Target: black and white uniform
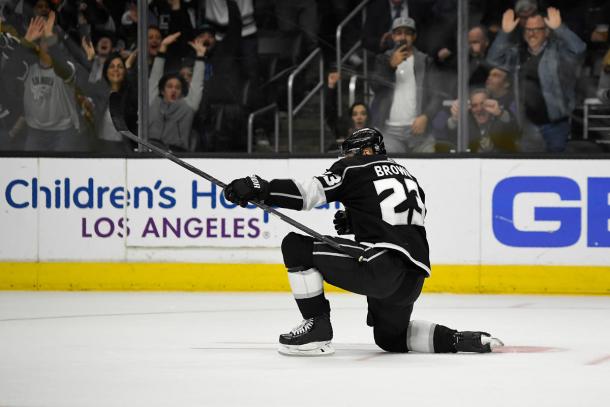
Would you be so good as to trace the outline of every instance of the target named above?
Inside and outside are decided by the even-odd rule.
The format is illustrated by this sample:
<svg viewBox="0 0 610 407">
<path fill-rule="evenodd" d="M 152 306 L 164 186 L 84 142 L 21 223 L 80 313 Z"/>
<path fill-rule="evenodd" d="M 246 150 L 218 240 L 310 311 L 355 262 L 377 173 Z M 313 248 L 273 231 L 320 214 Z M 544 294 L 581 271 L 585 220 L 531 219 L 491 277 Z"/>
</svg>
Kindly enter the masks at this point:
<svg viewBox="0 0 610 407">
<path fill-rule="evenodd" d="M 329 170 L 305 183 L 284 179 L 270 180 L 270 194 L 264 203 L 297 210 L 308 210 L 329 202 L 340 201 L 348 211 L 355 240 L 331 237 L 353 255 L 352 257 L 310 237 L 292 233 L 287 235 L 282 244 L 284 260 L 289 272 L 303 274 L 303 286 L 308 289 L 292 291 L 305 319 L 331 310 L 314 275 L 321 275 L 324 281 L 348 291 L 367 296 L 368 304 L 367 324 L 374 327 L 375 342 L 387 351 L 405 352 L 407 329 L 414 303 L 421 292 L 424 278 L 430 275 L 429 249 L 424 224 L 426 213 L 424 192 L 409 171 L 384 155 L 362 156 L 358 155 L 335 162 Z"/>
</svg>

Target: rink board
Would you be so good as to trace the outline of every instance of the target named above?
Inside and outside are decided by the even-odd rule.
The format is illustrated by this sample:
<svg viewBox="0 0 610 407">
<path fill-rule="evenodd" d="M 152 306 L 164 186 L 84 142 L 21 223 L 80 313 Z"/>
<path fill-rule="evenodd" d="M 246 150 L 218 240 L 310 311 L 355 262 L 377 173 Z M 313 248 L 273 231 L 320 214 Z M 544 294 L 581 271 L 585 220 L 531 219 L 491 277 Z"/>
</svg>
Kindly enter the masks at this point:
<svg viewBox="0 0 610 407">
<path fill-rule="evenodd" d="M 168 290 L 222 290 L 227 291 L 288 290 L 279 247 L 283 236 L 294 228 L 255 208 L 240 208 L 225 202 L 220 189 L 164 159 L 130 159 L 4 158 L 0 164 L 0 289 Z M 467 159 L 398 159 L 418 180 L 426 192 L 427 213 L 426 224 L 431 249 L 432 277 L 426 284 L 427 291 L 476 292 L 610 294 L 610 160 Z M 190 163 L 224 181 L 254 172 L 265 178 L 305 178 L 320 174 L 334 162 L 330 159 L 188 159 Z M 292 217 L 322 234 L 333 234 L 332 217 L 339 206 L 332 204 L 306 212 L 285 211 Z"/>
<path fill-rule="evenodd" d="M 290 291 L 285 266 L 278 264 L 203 264 L 181 263 L 73 263 L 0 263 L 0 289 L 9 290 L 87 290 L 110 291 L 133 290 L 160 291 Z M 424 292 L 462 293 L 532 294 L 555 294 L 610 295 L 610 267 L 578 266 L 508 266 L 486 265 L 479 266 L 459 265 L 433 265 L 434 275 L 425 281 Z M 343 291 L 326 283 L 325 291 L 338 292 Z"/>
</svg>

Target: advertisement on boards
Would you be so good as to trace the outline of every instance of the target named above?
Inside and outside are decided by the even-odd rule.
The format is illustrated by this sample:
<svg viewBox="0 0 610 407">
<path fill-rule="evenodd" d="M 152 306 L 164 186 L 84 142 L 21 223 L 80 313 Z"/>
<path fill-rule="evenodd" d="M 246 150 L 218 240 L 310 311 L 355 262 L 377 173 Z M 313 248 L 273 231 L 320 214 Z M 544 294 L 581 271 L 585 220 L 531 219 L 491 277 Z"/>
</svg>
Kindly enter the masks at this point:
<svg viewBox="0 0 610 407">
<path fill-rule="evenodd" d="M 242 208 L 226 202 L 219 187 L 163 159 L 130 159 L 6 158 L 0 161 L 0 261 L 176 261 L 249 262 L 255 253 L 262 253 L 256 261 L 281 262 L 280 246 L 284 234 L 297 229 L 253 206 Z M 426 193 L 427 216 L 425 221 L 433 264 L 493 264 L 610 265 L 610 162 L 602 160 L 528 160 L 426 159 L 396 159 L 415 176 Z M 264 178 L 292 178 L 304 180 L 323 173 L 336 159 L 190 159 L 186 161 L 225 182 L 255 173 Z M 340 204 L 331 203 L 307 212 L 281 210 L 294 219 L 323 234 L 334 234 L 332 219 Z"/>
<path fill-rule="evenodd" d="M 610 163 L 606 160 L 535 160 L 506 160 L 486 161 L 482 163 L 482 200 L 487 203 L 482 205 L 481 250 L 481 263 L 486 264 L 534 264 L 557 265 L 572 264 L 610 266 Z"/>
<path fill-rule="evenodd" d="M 127 169 L 127 186 L 133 196 L 132 203 L 126 210 L 129 228 L 126 244 L 131 247 L 279 247 L 283 237 L 292 227 L 251 204 L 246 208 L 242 208 L 225 200 L 221 188 L 167 161 L 151 160 L 130 160 Z M 254 160 L 208 159 L 189 162 L 225 182 L 255 173 L 264 178 L 270 179 L 284 175 L 289 178 L 300 171 L 292 168 L 288 160 Z M 283 210 L 296 220 L 324 234 L 332 233 L 332 218 L 339 205 L 334 203 L 322 206 L 307 213 Z M 320 175 L 333 161 L 319 160 L 319 165 L 310 164 L 314 171 L 308 176 Z"/>
<path fill-rule="evenodd" d="M 281 262 L 279 248 L 284 235 L 295 228 L 251 205 L 247 208 L 238 207 L 225 201 L 220 188 L 164 159 L 90 159 L 14 158 L 1 161 L 2 210 L 0 217 L 2 224 L 0 258 L 4 260 L 33 261 L 90 260 L 109 261 L 149 260 L 163 261 L 249 261 L 255 253 L 265 248 L 275 253 L 268 261 Z M 438 262 L 465 264 L 477 263 L 479 254 L 479 174 L 477 160 L 441 160 L 410 159 L 398 161 L 417 177 L 428 197 L 426 226 L 432 249 L 431 256 Z M 303 180 L 323 173 L 336 159 L 269 159 L 265 160 L 223 159 L 192 159 L 187 161 L 223 181 L 255 173 L 265 178 L 293 178 Z M 334 234 L 332 219 L 340 204 L 331 203 L 307 212 L 282 210 L 294 219 L 323 234 Z M 268 254 L 258 256 L 258 261 L 267 261 Z"/>
</svg>

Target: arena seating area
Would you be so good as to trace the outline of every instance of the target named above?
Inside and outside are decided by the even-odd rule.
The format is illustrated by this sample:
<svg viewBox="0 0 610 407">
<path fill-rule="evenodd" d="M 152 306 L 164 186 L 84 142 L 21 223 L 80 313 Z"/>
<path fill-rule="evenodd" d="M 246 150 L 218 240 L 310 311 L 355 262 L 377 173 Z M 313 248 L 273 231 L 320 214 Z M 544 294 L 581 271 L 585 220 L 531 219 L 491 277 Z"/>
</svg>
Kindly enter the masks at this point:
<svg viewBox="0 0 610 407">
<path fill-rule="evenodd" d="M 336 154 L 342 140 L 355 129 L 372 125 L 391 135 L 398 129 L 427 142 L 390 151 L 394 153 L 602 153 L 610 151 L 610 107 L 608 103 L 610 67 L 609 37 L 610 5 L 607 1 L 521 0 L 470 1 L 468 14 L 469 80 L 470 97 L 467 147 L 459 149 L 458 60 L 458 0 L 152 0 L 148 8 L 148 123 L 143 137 L 175 153 L 263 153 Z M 114 130 L 108 112 L 108 97 L 111 92 L 122 93 L 126 121 L 135 134 L 138 130 L 138 28 L 140 23 L 137 1 L 8 0 L 0 2 L 0 151 L 44 153 L 71 152 L 125 156 L 138 153 L 137 146 Z M 402 28 L 413 43 L 415 58 L 415 88 L 417 116 L 399 125 L 388 106 L 400 99 L 402 78 L 386 69 L 393 56 L 414 51 L 400 51 L 403 42 L 396 37 Z M 541 54 L 532 53 L 528 36 L 543 38 Z M 550 145 L 548 132 L 560 132 L 567 142 Z M 421 74 L 418 57 L 425 54 L 425 78 Z M 530 56 L 539 69 L 528 70 Z M 545 70 L 547 66 L 560 66 L 555 74 Z M 520 61 L 511 61 L 513 48 Z"/>
</svg>

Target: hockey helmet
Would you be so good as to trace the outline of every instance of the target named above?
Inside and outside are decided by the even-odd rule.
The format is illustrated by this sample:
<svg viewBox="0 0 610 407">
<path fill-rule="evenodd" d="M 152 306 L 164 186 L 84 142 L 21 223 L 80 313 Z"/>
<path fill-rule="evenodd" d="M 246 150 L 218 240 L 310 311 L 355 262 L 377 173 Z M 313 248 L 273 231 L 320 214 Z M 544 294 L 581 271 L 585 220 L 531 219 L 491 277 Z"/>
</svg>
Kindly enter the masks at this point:
<svg viewBox="0 0 610 407">
<path fill-rule="evenodd" d="M 374 128 L 363 128 L 353 132 L 350 136 L 345 139 L 341 146 L 341 155 L 345 156 L 349 154 L 357 155 L 361 155 L 364 148 L 371 147 L 376 154 L 386 154 L 386 152 L 381 132 Z"/>
</svg>

